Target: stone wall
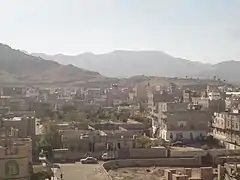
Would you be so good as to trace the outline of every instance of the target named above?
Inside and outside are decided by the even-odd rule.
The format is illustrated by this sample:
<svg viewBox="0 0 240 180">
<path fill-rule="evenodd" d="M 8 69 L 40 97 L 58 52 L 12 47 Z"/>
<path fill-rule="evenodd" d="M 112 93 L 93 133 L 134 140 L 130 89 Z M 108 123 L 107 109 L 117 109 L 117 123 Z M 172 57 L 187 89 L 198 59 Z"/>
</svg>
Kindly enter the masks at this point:
<svg viewBox="0 0 240 180">
<path fill-rule="evenodd" d="M 103 166 L 107 171 L 111 169 L 129 167 L 145 167 L 156 166 L 161 167 L 159 166 L 168 167 L 197 167 L 201 166 L 201 159 L 197 157 L 192 157 L 194 158 L 169 158 L 151 159 L 135 159 L 117 160 L 109 161 L 103 164 Z"/>
</svg>

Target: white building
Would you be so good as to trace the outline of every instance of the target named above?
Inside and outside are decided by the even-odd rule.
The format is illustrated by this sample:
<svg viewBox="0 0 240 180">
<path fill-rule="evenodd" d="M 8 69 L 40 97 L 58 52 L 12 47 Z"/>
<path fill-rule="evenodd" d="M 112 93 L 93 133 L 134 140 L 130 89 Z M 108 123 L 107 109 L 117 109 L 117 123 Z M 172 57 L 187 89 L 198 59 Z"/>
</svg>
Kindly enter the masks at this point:
<svg viewBox="0 0 240 180">
<path fill-rule="evenodd" d="M 220 100 L 221 98 L 220 92 L 209 92 L 208 94 L 209 100 L 212 100 L 210 101 L 215 100 Z"/>
</svg>

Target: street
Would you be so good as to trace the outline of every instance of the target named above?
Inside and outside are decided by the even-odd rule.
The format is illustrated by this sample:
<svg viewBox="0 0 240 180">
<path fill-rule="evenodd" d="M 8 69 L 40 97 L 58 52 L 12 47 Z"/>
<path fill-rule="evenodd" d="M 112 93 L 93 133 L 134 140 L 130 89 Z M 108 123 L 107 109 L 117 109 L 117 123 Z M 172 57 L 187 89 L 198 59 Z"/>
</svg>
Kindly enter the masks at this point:
<svg viewBox="0 0 240 180">
<path fill-rule="evenodd" d="M 57 164 L 61 167 L 61 171 L 58 169 L 54 169 L 54 171 L 55 175 L 54 180 L 60 180 L 60 175 L 62 170 L 63 178 L 63 180 L 107 180 L 108 178 L 108 177 L 104 172 L 101 166 L 101 164 L 82 164 L 79 162 L 78 162 L 74 164 Z"/>
</svg>

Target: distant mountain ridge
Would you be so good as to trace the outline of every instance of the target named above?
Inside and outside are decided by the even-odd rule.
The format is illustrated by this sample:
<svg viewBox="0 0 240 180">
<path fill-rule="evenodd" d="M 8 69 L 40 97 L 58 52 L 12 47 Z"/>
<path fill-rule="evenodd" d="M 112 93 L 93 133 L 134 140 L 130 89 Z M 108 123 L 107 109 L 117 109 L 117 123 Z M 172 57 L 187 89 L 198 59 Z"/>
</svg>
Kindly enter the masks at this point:
<svg viewBox="0 0 240 180">
<path fill-rule="evenodd" d="M 0 82 L 20 82 L 18 81 L 27 82 L 53 82 L 76 81 L 82 81 L 92 79 L 96 77 L 100 76 L 100 74 L 96 72 L 90 71 L 84 69 L 78 68 L 72 65 L 62 65 L 57 62 L 50 60 L 45 60 L 40 57 L 36 57 L 25 53 L 19 50 L 15 50 L 8 46 L 0 43 Z"/>
<path fill-rule="evenodd" d="M 64 55 L 60 54 L 56 55 L 48 55 L 41 53 L 35 53 L 32 55 L 41 57 L 45 59 L 53 60 L 60 63 L 65 64 L 72 64 L 79 67 L 99 72 L 104 75 L 112 77 L 128 77 L 137 75 L 156 76 L 181 77 L 186 77 L 213 78 L 213 76 L 226 80 L 235 82 L 240 81 L 237 76 L 240 76 L 240 71 L 237 70 L 240 68 L 240 62 L 236 61 L 226 61 L 216 64 L 209 64 L 178 58 L 173 57 L 160 51 L 128 51 L 118 50 L 105 54 L 101 54 L 97 55 L 92 53 L 85 53 L 74 56 Z"/>
<path fill-rule="evenodd" d="M 203 71 L 196 75 L 199 77 L 205 78 L 209 77 L 213 77 L 215 76 L 223 80 L 227 80 L 233 82 L 240 82 L 240 61 L 237 61 L 232 60 L 228 61 L 225 61 L 212 65 L 210 69 Z"/>
<path fill-rule="evenodd" d="M 107 54 L 102 54 L 96 55 L 92 53 L 84 53 L 76 56 L 58 55 L 51 56 L 43 54 L 33 54 L 34 56 L 38 56 L 47 59 L 56 61 L 60 63 L 65 64 L 69 63 L 79 67 L 99 72 L 104 75 L 112 77 L 119 77 L 123 76 L 128 77 L 137 75 L 158 76 L 168 76 L 172 77 L 176 76 L 183 77 L 190 75 L 190 74 L 199 73 L 203 70 L 208 69 L 210 65 L 198 62 L 195 62 L 179 58 L 175 58 L 169 55 L 159 51 L 128 51 L 118 50 Z"/>
</svg>

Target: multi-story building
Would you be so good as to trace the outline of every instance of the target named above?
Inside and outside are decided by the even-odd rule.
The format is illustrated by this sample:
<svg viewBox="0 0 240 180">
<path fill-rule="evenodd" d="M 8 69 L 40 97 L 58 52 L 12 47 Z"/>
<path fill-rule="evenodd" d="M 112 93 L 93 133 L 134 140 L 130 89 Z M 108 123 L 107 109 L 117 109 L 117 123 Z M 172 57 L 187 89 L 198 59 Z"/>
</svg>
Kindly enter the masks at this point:
<svg viewBox="0 0 240 180">
<path fill-rule="evenodd" d="M 174 101 L 176 97 L 175 98 L 174 94 L 165 93 L 163 92 L 164 93 L 158 92 L 148 92 L 148 107 L 152 109 L 153 108 L 155 107 L 158 102 L 172 102 Z"/>
<path fill-rule="evenodd" d="M 38 98 L 39 96 L 39 89 L 32 87 L 28 87 L 26 90 L 26 97 Z"/>
<path fill-rule="evenodd" d="M 183 102 L 190 102 L 188 103 L 192 102 L 192 98 L 196 97 L 200 98 L 200 97 L 204 96 L 201 91 L 197 91 L 187 90 L 183 90 Z"/>
<path fill-rule="evenodd" d="M 36 122 L 36 118 L 34 117 L 15 117 L 11 118 L 3 119 L 3 126 L 6 127 L 17 129 L 17 137 L 24 138 L 29 137 L 33 137 L 35 136 Z"/>
<path fill-rule="evenodd" d="M 133 89 L 134 95 L 133 94 L 134 98 L 135 99 L 139 101 L 146 102 L 147 100 L 147 89 L 149 85 L 146 83 L 140 83 L 136 85 Z"/>
<path fill-rule="evenodd" d="M 2 87 L 0 90 L 0 92 L 1 96 L 5 96 L 16 97 L 21 97 L 26 95 L 26 88 L 24 87 Z"/>
<path fill-rule="evenodd" d="M 218 91 L 213 91 L 208 93 L 208 97 L 210 101 L 215 100 L 220 100 L 222 98 L 220 92 Z"/>
<path fill-rule="evenodd" d="M 21 179 L 25 180 L 29 180 L 32 172 L 30 171 L 32 168 L 32 142 L 30 138 L 17 138 L 15 133 L 16 131 L 10 128 L 8 128 L 4 126 L 4 128 L 0 128 L 0 179 L 3 180 Z"/>
<path fill-rule="evenodd" d="M 100 88 L 88 88 L 84 93 L 84 95 L 87 100 L 93 100 L 95 98 L 101 98 L 102 96 L 103 94 L 104 96 L 104 90 Z"/>
<path fill-rule="evenodd" d="M 162 103 L 158 103 L 157 115 L 158 117 L 155 121 L 155 136 L 160 137 L 166 140 L 174 141 L 179 140 L 195 140 L 203 137 L 206 136 L 209 130 L 208 125 L 209 127 L 209 122 L 211 121 L 211 117 L 209 113 L 206 111 L 202 111 L 199 106 L 194 106 L 187 103 L 175 102 L 160 102 Z"/>
<path fill-rule="evenodd" d="M 209 98 L 197 97 L 192 97 L 192 103 L 196 105 L 200 105 L 202 106 L 202 110 L 208 111 L 209 113 L 213 114 L 215 112 L 224 112 L 226 108 L 225 102 L 226 101 L 222 99 L 216 100 L 210 100 Z"/>
<path fill-rule="evenodd" d="M 145 125 L 141 123 L 134 123 L 130 124 L 124 123 L 99 123 L 97 124 L 91 124 L 87 127 L 80 130 L 72 129 L 64 130 L 60 130 L 61 144 L 63 149 L 67 149 L 67 153 L 70 159 L 78 159 L 84 156 L 88 153 L 90 153 L 96 157 L 101 156 L 103 152 L 110 151 L 116 151 L 135 148 L 138 146 L 135 141 L 135 137 L 144 135 L 144 134 L 148 135 L 150 127 L 149 125 Z"/>
<path fill-rule="evenodd" d="M 214 113 L 212 124 L 212 133 L 213 137 L 217 139 L 224 145 L 229 149 L 233 149 L 240 148 L 240 115 L 239 110 L 237 110 L 230 113 L 231 112 Z"/>
<path fill-rule="evenodd" d="M 29 162 L 29 156 L 31 156 L 31 154 L 29 152 L 29 148 L 27 145 L 23 144 L 13 144 L 15 145 L 5 146 L 0 146 L 0 179 L 5 180 L 14 179 L 18 179 L 29 180 L 30 176 L 29 167 L 30 163 Z"/>
</svg>

